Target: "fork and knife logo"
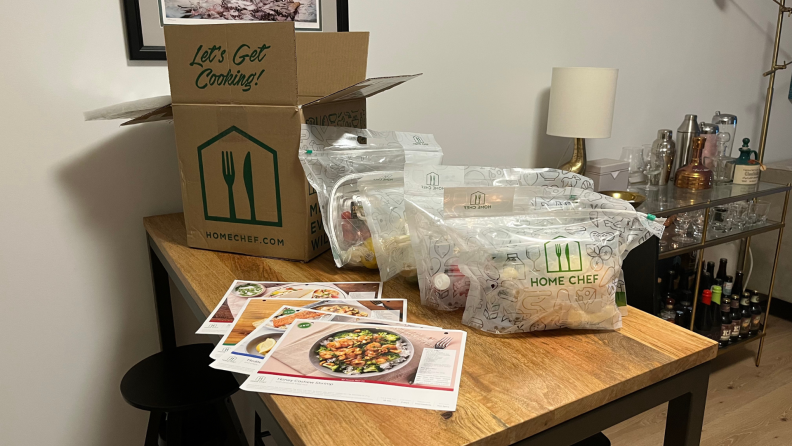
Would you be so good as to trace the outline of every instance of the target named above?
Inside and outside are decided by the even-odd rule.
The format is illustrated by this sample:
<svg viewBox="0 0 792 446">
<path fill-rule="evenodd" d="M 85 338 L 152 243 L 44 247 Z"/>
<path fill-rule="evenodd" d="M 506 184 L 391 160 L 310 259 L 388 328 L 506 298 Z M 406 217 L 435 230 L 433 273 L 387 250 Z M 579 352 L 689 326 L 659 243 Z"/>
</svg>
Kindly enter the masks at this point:
<svg viewBox="0 0 792 446">
<path fill-rule="evenodd" d="M 222 169 L 223 177 L 228 189 L 229 216 L 232 220 L 236 220 L 236 213 L 233 188 L 235 180 L 235 169 L 233 153 L 229 151 L 224 151 L 221 153 L 222 159 Z M 251 158 L 251 153 L 247 152 L 243 165 L 243 178 L 250 207 L 250 221 L 256 221 L 254 192 L 252 171 Z"/>
</svg>

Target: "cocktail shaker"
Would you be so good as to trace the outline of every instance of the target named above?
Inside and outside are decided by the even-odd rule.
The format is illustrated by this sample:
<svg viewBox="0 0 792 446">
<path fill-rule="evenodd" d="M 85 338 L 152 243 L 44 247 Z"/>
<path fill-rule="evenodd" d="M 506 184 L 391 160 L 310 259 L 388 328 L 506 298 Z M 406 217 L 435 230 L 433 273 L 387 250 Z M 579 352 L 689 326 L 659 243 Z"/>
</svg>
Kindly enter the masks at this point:
<svg viewBox="0 0 792 446">
<path fill-rule="evenodd" d="M 729 134 L 726 147 L 726 152 L 718 155 L 732 156 L 731 155 L 736 136 L 737 117 L 732 114 L 723 114 L 719 111 L 716 111 L 712 119 L 712 123 L 718 125 L 721 134 L 725 133 Z"/>
<path fill-rule="evenodd" d="M 679 168 L 689 163 L 692 156 L 692 152 L 693 138 L 700 136 L 700 129 L 697 120 L 696 114 L 687 114 L 682 123 L 677 130 L 676 147 L 676 159 L 670 177 L 675 178 L 676 172 Z"/>
<path fill-rule="evenodd" d="M 647 168 L 648 185 L 665 185 L 670 181 L 672 169 L 673 169 L 676 156 L 675 144 L 673 140 L 673 132 L 669 129 L 660 129 L 657 134 L 657 138 L 652 145 Z"/>
</svg>

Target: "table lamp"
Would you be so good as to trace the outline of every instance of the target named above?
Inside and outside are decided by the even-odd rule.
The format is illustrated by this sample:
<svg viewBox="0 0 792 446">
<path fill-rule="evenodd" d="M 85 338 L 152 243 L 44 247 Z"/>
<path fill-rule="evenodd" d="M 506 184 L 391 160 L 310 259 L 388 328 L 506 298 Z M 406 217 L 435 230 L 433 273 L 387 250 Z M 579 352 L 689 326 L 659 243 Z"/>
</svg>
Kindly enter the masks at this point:
<svg viewBox="0 0 792 446">
<path fill-rule="evenodd" d="M 560 167 L 560 169 L 584 175 L 586 168 L 586 159 L 585 138 L 609 138 L 611 133 L 618 69 L 612 68 L 577 67 L 553 67 L 548 116 L 547 131 L 548 135 L 574 138 L 574 148 L 571 160 Z"/>
</svg>

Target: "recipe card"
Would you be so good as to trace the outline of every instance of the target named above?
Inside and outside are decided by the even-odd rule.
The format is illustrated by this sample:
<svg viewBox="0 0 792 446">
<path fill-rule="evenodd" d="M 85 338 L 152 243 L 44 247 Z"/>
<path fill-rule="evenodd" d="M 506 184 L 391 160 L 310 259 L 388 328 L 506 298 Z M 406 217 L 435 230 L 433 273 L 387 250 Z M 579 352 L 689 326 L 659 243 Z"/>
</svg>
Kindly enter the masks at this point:
<svg viewBox="0 0 792 446">
<path fill-rule="evenodd" d="M 260 297 L 298 299 L 380 299 L 382 292 L 382 282 L 320 282 L 312 283 L 290 282 L 268 282 L 235 280 L 213 311 L 197 331 L 196 334 L 226 334 L 231 325 L 248 300 Z"/>
<path fill-rule="evenodd" d="M 373 319 L 369 317 L 354 316 L 346 314 L 332 313 L 291 306 L 283 306 L 274 314 L 247 336 L 232 346 L 209 366 L 213 368 L 247 374 L 253 374 L 258 371 L 268 353 L 273 349 L 284 333 L 290 326 L 298 320 L 325 320 L 342 322 L 387 325 L 410 326 L 424 328 L 435 328 L 422 325 Z"/>
<path fill-rule="evenodd" d="M 449 411 L 456 409 L 466 338 L 465 331 L 326 321 L 297 320 L 290 326 L 267 356 L 258 372 L 248 378 L 241 386 L 243 390 L 276 394 Z"/>
<path fill-rule="evenodd" d="M 227 324 L 229 328 L 210 355 L 211 359 L 219 359 L 222 354 L 230 352 L 235 345 L 255 330 L 259 326 L 266 323 L 268 319 L 285 305 L 311 310 L 311 314 L 303 314 L 301 318 L 322 317 L 333 313 L 359 317 L 369 317 L 386 321 L 404 322 L 406 318 L 407 301 L 405 299 L 375 300 L 360 300 L 332 299 L 315 301 L 306 299 L 299 299 L 293 300 L 264 298 L 266 299 L 248 299 L 233 324 Z M 286 321 L 298 319 L 296 314 L 290 314 L 274 322 L 281 331 L 285 330 Z"/>
</svg>

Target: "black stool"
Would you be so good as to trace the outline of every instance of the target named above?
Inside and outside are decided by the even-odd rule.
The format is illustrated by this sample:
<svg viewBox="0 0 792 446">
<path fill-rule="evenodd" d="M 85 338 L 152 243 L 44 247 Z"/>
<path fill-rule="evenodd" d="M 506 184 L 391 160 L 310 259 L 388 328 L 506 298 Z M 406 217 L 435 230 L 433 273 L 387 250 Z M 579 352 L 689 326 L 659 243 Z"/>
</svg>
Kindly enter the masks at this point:
<svg viewBox="0 0 792 446">
<path fill-rule="evenodd" d="M 229 445 L 244 446 L 248 445 L 230 396 L 239 390 L 239 385 L 231 373 L 210 368 L 212 360 L 209 356 L 214 346 L 210 344 L 195 344 L 173 348 L 153 355 L 139 362 L 126 373 L 121 382 L 120 389 L 125 400 L 134 407 L 151 412 L 144 446 L 157 446 L 160 437 L 165 438 L 168 446 L 195 445 Z M 206 430 L 216 427 L 218 417 L 224 430 L 220 437 L 225 437 L 225 441 L 207 434 Z"/>
</svg>

